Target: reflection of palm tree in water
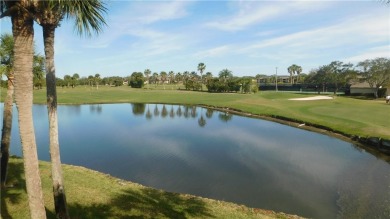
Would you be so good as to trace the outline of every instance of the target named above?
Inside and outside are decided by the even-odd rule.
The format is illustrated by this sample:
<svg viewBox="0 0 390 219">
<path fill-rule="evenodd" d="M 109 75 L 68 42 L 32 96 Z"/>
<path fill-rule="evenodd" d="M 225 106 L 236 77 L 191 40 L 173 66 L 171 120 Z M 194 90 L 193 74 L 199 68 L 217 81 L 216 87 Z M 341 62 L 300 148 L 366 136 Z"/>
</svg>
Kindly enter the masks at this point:
<svg viewBox="0 0 390 219">
<path fill-rule="evenodd" d="M 156 103 L 155 105 L 154 112 L 154 116 L 157 117 L 158 117 L 160 113 L 158 107 Z"/>
<path fill-rule="evenodd" d="M 149 104 L 147 105 L 147 109 L 146 116 L 145 114 L 146 119 L 150 120 L 152 117 L 152 115 L 149 108 Z"/>
<path fill-rule="evenodd" d="M 102 106 L 99 104 L 93 105 L 95 104 L 91 105 L 90 106 L 90 112 L 95 113 L 93 112 L 97 112 L 99 115 L 102 111 Z"/>
<path fill-rule="evenodd" d="M 196 106 L 192 106 L 191 109 L 191 116 L 192 118 L 196 118 L 197 116 L 197 111 L 196 113 L 197 107 Z"/>
<path fill-rule="evenodd" d="M 132 105 L 132 110 L 134 115 L 142 115 L 140 116 L 144 115 L 145 111 L 145 104 L 143 103 L 134 103 L 130 104 Z"/>
<path fill-rule="evenodd" d="M 220 120 L 224 122 L 227 122 L 231 120 L 233 115 L 232 115 L 227 112 L 221 112 L 218 117 L 219 117 Z"/>
<path fill-rule="evenodd" d="M 173 105 L 171 105 L 170 114 L 169 113 L 170 118 L 174 118 L 175 114 L 174 110 Z"/>
<path fill-rule="evenodd" d="M 212 118 L 214 110 L 209 108 L 207 108 L 206 115 L 206 117 L 210 119 L 211 118 Z"/>
<path fill-rule="evenodd" d="M 161 114 L 162 118 L 165 118 L 168 114 L 168 112 L 165 105 L 163 105 Z"/>
<path fill-rule="evenodd" d="M 190 117 L 189 116 L 189 106 L 184 106 L 184 111 L 183 116 L 186 118 Z"/>
<path fill-rule="evenodd" d="M 176 112 L 176 115 L 180 117 L 182 116 L 182 111 L 181 106 L 178 106 L 178 108 Z"/>
<path fill-rule="evenodd" d="M 201 108 L 201 115 L 199 119 L 198 118 L 198 123 L 200 127 L 204 127 L 206 125 L 206 121 L 203 116 L 203 108 Z"/>
</svg>

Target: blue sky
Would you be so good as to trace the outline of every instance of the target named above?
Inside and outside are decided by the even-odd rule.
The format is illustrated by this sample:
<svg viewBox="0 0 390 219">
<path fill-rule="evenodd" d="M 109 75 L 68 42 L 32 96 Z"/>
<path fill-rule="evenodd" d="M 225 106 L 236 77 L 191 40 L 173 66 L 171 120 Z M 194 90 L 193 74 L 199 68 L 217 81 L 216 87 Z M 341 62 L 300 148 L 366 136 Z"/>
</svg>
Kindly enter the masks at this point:
<svg viewBox="0 0 390 219">
<path fill-rule="evenodd" d="M 74 32 L 73 20 L 65 20 L 56 32 L 55 52 L 57 77 L 62 77 L 66 74 L 79 73 L 82 77 L 98 73 L 102 76 L 127 76 L 136 71 L 143 71 L 148 68 L 153 72 L 169 71 L 180 72 L 197 70 L 198 63 L 205 62 L 207 71 L 211 71 L 215 77 L 223 69 L 228 68 L 236 76 L 254 76 L 258 74 L 274 75 L 277 67 L 279 75 L 287 74 L 287 67 L 294 63 L 302 66 L 304 73 L 335 60 L 354 63 L 378 57 L 390 57 L 390 7 L 377 0 L 355 1 L 180 1 L 106 1 L 108 12 L 106 16 L 107 24 L 102 34 L 91 38 L 81 37 Z M 41 26 L 35 25 L 35 42 L 39 53 L 43 54 Z M 10 18 L 0 20 L 1 33 L 11 33 Z"/>
</svg>

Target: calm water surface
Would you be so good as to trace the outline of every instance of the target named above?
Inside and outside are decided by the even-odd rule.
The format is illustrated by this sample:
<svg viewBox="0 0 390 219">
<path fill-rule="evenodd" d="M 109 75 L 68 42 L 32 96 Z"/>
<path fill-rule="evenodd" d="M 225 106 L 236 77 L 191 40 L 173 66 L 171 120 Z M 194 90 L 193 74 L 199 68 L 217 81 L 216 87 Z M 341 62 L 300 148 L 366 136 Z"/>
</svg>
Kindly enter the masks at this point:
<svg viewBox="0 0 390 219">
<path fill-rule="evenodd" d="M 228 114 L 197 107 L 172 105 L 138 104 L 110 104 L 102 105 L 58 106 L 61 155 L 63 163 L 83 166 L 148 186 L 175 192 L 186 193 L 244 204 L 248 206 L 268 209 L 315 218 L 357 218 L 390 218 L 390 170 L 389 157 L 378 158 L 351 144 L 331 137 L 267 121 Z M 40 160 L 49 160 L 47 111 L 45 105 L 34 105 L 34 116 Z M 21 156 L 21 148 L 15 121 L 12 136 L 11 153 Z"/>
</svg>

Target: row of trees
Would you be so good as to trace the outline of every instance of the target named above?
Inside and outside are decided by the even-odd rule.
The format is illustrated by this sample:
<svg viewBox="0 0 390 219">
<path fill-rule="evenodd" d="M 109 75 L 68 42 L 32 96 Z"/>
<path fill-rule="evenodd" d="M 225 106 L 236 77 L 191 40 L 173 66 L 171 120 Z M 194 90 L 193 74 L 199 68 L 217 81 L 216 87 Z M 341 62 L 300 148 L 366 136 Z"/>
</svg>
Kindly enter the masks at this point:
<svg viewBox="0 0 390 219">
<path fill-rule="evenodd" d="M 377 99 L 379 95 L 378 93 L 381 87 L 390 86 L 390 58 L 382 57 L 378 57 L 380 58 L 368 59 L 360 62 L 355 65 L 338 61 L 334 61 L 330 63 L 311 70 L 308 74 L 302 73 L 302 67 L 295 64 L 288 67 L 288 71 L 290 74 L 290 80 L 287 82 L 293 86 L 297 83 L 305 87 L 312 87 L 309 89 L 315 89 L 319 92 L 325 92 L 329 87 L 336 93 L 342 88 L 347 91 L 349 90 L 351 85 L 366 82 L 370 87 L 374 89 L 374 95 Z M 264 75 L 256 75 L 256 78 L 262 81 L 267 85 L 267 83 L 274 84 L 277 77 L 271 77 Z M 281 81 L 279 77 L 278 84 Z M 283 83 L 287 83 L 286 79 Z M 296 73 L 297 77 L 294 76 Z"/>
<path fill-rule="evenodd" d="M 308 84 L 314 84 L 320 87 L 324 90 L 327 85 L 331 85 L 335 88 L 334 92 L 336 93 L 341 87 L 348 87 L 355 83 L 367 82 L 370 87 L 374 88 L 374 96 L 378 99 L 378 93 L 379 89 L 386 86 L 390 86 L 390 58 L 379 57 L 381 58 L 369 59 L 360 62 L 356 65 L 349 63 L 345 63 L 338 61 L 334 61 L 329 64 L 321 66 L 317 69 L 312 70 L 306 77 L 304 82 Z"/>
<path fill-rule="evenodd" d="M 69 218 L 66 202 L 59 151 L 56 84 L 54 57 L 54 41 L 56 28 L 60 26 L 60 22 L 65 18 L 71 18 L 75 20 L 75 26 L 79 33 L 90 35 L 94 32 L 99 33 L 105 22 L 102 16 L 106 9 L 103 3 L 99 0 L 75 0 L 71 1 L 53 0 L 42 1 L 34 0 L 17 0 L 13 1 L 0 1 L 0 19 L 7 16 L 11 17 L 13 38 L 12 59 L 12 73 L 8 80 L 7 94 L 4 106 L 4 113 L 3 126 L 8 128 L 4 129 L 1 136 L 10 134 L 12 121 L 12 108 L 14 99 L 18 110 L 19 130 L 22 146 L 26 184 L 31 218 L 46 218 L 38 161 L 32 114 L 33 86 L 34 56 L 33 42 L 34 36 L 34 21 L 42 27 L 45 52 L 45 61 L 48 115 L 49 119 L 49 139 L 52 170 L 54 204 L 57 218 Z M 4 155 L 2 143 L 2 163 L 8 162 L 8 157 Z M 2 187 L 5 188 L 5 178 L 2 178 Z"/>
<path fill-rule="evenodd" d="M 185 71 L 183 74 L 179 72 L 175 74 L 173 71 L 169 71 L 169 75 L 163 71 L 159 74 L 155 72 L 151 77 L 150 75 L 151 71 L 148 69 L 145 70 L 143 75 L 141 72 L 134 72 L 129 78 L 129 85 L 135 88 L 140 88 L 147 84 L 147 86 L 151 83 L 156 84 L 160 83 L 164 84 L 166 83 L 173 84 L 182 83 L 187 90 L 202 90 L 204 85 L 206 86 L 209 92 L 237 92 L 241 90 L 244 93 L 257 92 L 258 88 L 256 83 L 253 81 L 254 77 L 234 77 L 231 70 L 226 69 L 220 70 L 218 77 L 213 77 L 212 72 L 207 72 L 204 76 L 203 73 L 206 67 L 204 63 L 199 63 L 198 68 L 200 75 L 198 75 L 195 71 L 191 72 Z"/>
</svg>

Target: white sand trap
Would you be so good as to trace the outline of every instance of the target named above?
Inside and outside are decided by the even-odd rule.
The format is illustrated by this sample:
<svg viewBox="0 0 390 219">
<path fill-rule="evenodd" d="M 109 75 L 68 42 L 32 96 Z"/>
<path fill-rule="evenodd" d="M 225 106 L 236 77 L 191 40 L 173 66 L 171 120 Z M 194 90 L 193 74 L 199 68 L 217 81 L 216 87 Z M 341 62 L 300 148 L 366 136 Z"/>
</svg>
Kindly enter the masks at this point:
<svg viewBox="0 0 390 219">
<path fill-rule="evenodd" d="M 314 97 L 298 98 L 293 98 L 288 100 L 292 100 L 305 101 L 314 100 L 326 100 L 333 99 L 333 97 L 327 96 L 314 96 Z"/>
</svg>

